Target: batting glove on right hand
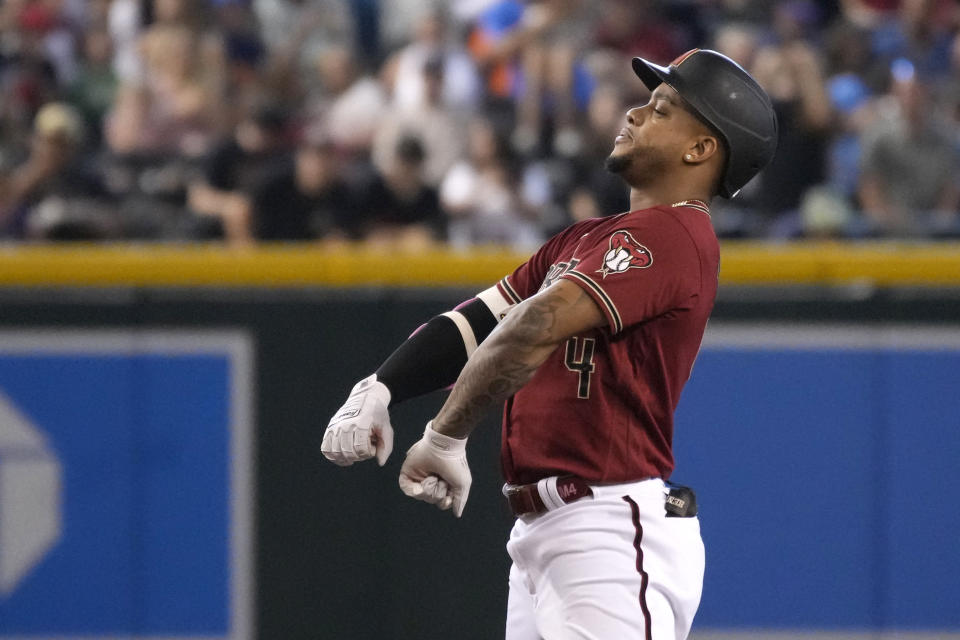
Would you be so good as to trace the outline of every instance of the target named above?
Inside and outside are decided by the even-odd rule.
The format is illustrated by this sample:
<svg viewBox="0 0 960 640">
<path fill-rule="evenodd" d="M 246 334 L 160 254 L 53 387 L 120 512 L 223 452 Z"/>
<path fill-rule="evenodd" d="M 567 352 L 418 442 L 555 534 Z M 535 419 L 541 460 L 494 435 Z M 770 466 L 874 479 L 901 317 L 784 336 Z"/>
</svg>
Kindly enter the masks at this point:
<svg viewBox="0 0 960 640">
<path fill-rule="evenodd" d="M 407 496 L 433 504 L 442 510 L 453 508 L 454 515 L 459 519 L 462 515 L 472 482 L 472 476 L 467 462 L 465 450 L 466 440 L 443 435 L 432 430 L 432 421 L 427 424 L 423 437 L 408 450 L 406 458 L 401 468 L 399 479 L 400 488 Z"/>
<path fill-rule="evenodd" d="M 389 389 L 376 379 L 376 373 L 355 384 L 347 400 L 330 421 L 324 435 L 321 450 L 326 458 L 340 466 L 348 466 L 357 461 L 365 460 L 375 456 L 380 466 L 384 465 L 393 448 L 394 435 L 389 416 L 388 407 L 391 395 Z"/>
</svg>

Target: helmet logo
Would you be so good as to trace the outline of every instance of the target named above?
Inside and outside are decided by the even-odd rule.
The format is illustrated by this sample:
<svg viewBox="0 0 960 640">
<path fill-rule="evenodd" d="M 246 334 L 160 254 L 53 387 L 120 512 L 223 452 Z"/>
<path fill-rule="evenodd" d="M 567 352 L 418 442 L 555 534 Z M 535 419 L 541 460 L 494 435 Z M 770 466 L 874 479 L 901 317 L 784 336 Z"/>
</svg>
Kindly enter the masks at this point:
<svg viewBox="0 0 960 640">
<path fill-rule="evenodd" d="M 596 271 L 601 273 L 603 278 L 612 273 L 623 273 L 632 268 L 642 269 L 650 267 L 654 261 L 650 250 L 635 240 L 628 230 L 621 230 L 614 231 L 609 240 L 609 248 L 603 257 L 603 266 Z"/>
</svg>

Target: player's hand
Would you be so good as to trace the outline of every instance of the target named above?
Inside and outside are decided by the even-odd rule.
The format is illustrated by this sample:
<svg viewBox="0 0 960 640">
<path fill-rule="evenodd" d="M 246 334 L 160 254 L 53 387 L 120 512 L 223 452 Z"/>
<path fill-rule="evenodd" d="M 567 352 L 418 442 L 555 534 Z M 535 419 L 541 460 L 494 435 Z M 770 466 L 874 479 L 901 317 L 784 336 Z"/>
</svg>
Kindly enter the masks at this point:
<svg viewBox="0 0 960 640">
<path fill-rule="evenodd" d="M 452 508 L 454 514 L 458 519 L 462 515 L 472 482 L 472 478 L 465 454 L 466 439 L 458 439 L 435 432 L 431 423 L 427 424 L 423 437 L 410 448 L 401 469 L 399 480 L 400 488 L 407 496 L 433 504 L 443 510 Z"/>
<path fill-rule="evenodd" d="M 375 456 L 380 466 L 384 465 L 393 448 L 394 435 L 389 416 L 388 407 L 390 400 L 390 392 L 385 385 L 376 379 L 376 373 L 355 384 L 347 400 L 330 421 L 324 435 L 321 450 L 326 458 L 340 466 L 348 466 L 357 461 L 365 460 Z"/>
</svg>

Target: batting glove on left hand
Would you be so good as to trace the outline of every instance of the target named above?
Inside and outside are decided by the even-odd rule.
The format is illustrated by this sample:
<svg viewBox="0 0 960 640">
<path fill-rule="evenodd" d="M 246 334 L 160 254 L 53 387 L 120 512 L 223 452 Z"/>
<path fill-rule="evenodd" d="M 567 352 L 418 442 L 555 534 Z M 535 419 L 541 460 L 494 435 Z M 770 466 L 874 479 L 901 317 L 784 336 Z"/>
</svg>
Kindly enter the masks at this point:
<svg viewBox="0 0 960 640">
<path fill-rule="evenodd" d="M 462 515 L 472 482 L 472 476 L 467 462 L 465 450 L 466 440 L 443 435 L 432 430 L 432 421 L 427 424 L 423 437 L 410 448 L 401 469 L 399 480 L 400 488 L 407 496 L 433 504 L 442 510 L 453 508 L 454 515 L 458 518 Z"/>
<path fill-rule="evenodd" d="M 357 461 L 369 459 L 375 455 L 380 466 L 384 465 L 393 448 L 394 435 L 389 416 L 388 407 L 391 395 L 389 389 L 376 379 L 376 373 L 355 384 L 347 400 L 330 421 L 324 435 L 321 450 L 326 458 L 340 466 L 348 466 Z"/>
</svg>

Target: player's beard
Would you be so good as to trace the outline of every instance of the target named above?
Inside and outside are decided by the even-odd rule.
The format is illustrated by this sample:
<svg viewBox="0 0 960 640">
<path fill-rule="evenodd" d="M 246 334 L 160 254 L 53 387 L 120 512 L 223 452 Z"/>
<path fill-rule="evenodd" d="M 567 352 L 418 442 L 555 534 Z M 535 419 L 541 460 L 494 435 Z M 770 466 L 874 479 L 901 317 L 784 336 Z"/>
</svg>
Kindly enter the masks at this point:
<svg viewBox="0 0 960 640">
<path fill-rule="evenodd" d="M 614 174 L 621 175 L 630 167 L 637 152 L 636 150 L 628 154 L 618 155 L 610 154 L 605 161 L 605 166 L 606 170 Z"/>
<path fill-rule="evenodd" d="M 620 176 L 631 186 L 638 186 L 655 181 L 668 165 L 666 155 L 659 149 L 649 146 L 632 149 L 629 153 L 619 155 L 611 154 L 605 159 L 605 168 L 610 172 Z"/>
</svg>

